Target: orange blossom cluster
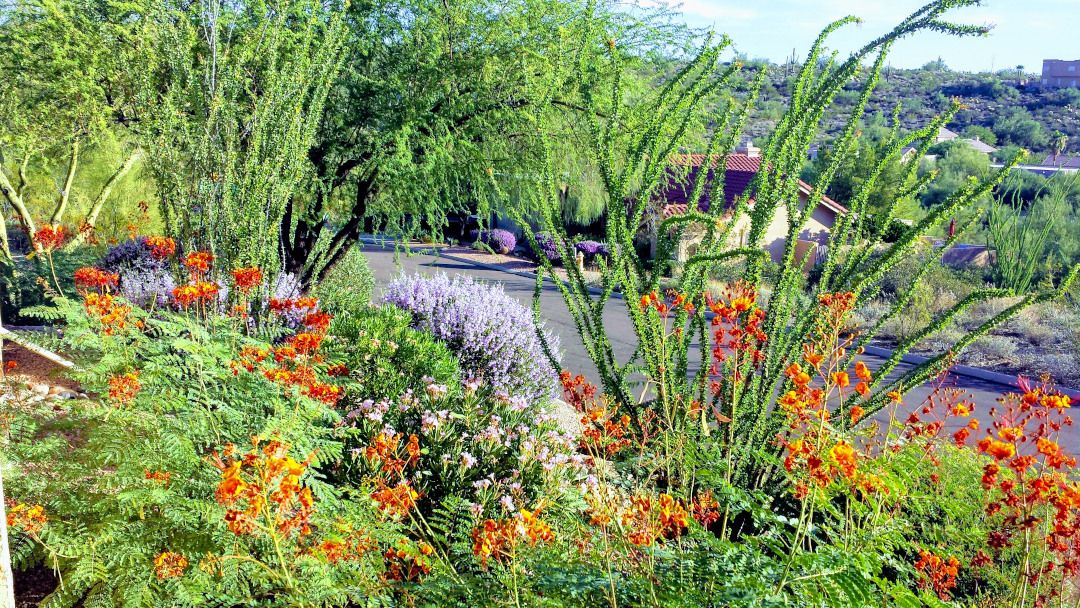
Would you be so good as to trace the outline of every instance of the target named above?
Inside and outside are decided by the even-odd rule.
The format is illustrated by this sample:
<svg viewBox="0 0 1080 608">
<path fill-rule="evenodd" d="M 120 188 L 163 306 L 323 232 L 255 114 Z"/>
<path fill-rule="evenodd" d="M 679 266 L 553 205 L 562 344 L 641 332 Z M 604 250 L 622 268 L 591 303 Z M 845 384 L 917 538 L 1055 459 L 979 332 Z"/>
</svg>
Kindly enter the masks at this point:
<svg viewBox="0 0 1080 608">
<path fill-rule="evenodd" d="M 235 285 L 240 292 L 246 295 L 261 285 L 263 281 L 263 273 L 258 267 L 247 267 L 234 270 L 230 272 Z"/>
<path fill-rule="evenodd" d="M 113 288 L 117 286 L 119 278 L 116 274 L 109 273 L 93 267 L 84 267 L 77 270 L 74 274 L 74 281 L 77 289 L 81 293 L 85 293 L 92 289 L 104 293 L 111 287 Z"/>
<path fill-rule="evenodd" d="M 215 450 L 210 462 L 223 473 L 216 494 L 217 502 L 229 508 L 224 518 L 230 530 L 236 534 L 251 534 L 257 529 L 267 530 L 274 529 L 287 535 L 298 528 L 301 536 L 310 533 L 309 520 L 314 511 L 314 499 L 309 487 L 300 487 L 299 480 L 314 457 L 313 453 L 303 462 L 297 462 L 287 455 L 289 446 L 275 440 L 268 441 L 260 450 L 262 438 L 252 437 L 253 451 L 234 459 L 236 446 L 228 443 L 220 457 Z"/>
<path fill-rule="evenodd" d="M 422 541 L 418 541 L 415 547 L 409 544 L 407 540 L 401 539 L 398 544 L 398 548 L 389 548 L 383 556 L 386 563 L 386 580 L 405 582 L 419 582 L 421 577 L 429 573 L 431 569 L 428 558 L 434 551 L 432 546 Z"/>
<path fill-rule="evenodd" d="M 138 371 L 130 372 L 109 379 L 109 387 L 108 396 L 119 405 L 123 405 L 132 401 L 142 387 L 138 380 Z"/>
<path fill-rule="evenodd" d="M 36 231 L 32 236 L 33 243 L 44 251 L 50 252 L 60 248 L 62 246 L 68 235 L 65 227 L 59 224 L 44 224 L 41 228 Z"/>
<path fill-rule="evenodd" d="M 162 260 L 172 256 L 176 253 L 176 246 L 175 242 L 172 238 L 161 236 L 150 236 L 145 238 L 145 243 L 150 249 L 151 256 L 156 259 Z"/>
<path fill-rule="evenodd" d="M 48 520 L 43 507 L 39 505 L 28 506 L 24 504 L 19 504 L 7 510 L 7 526 L 10 528 L 20 528 L 29 534 L 36 534 Z"/>
<path fill-rule="evenodd" d="M 995 420 L 982 439 L 977 442 L 979 451 L 989 455 L 995 460 L 985 465 L 981 482 L 987 493 L 986 514 L 996 520 L 996 528 L 988 534 L 988 545 L 997 552 L 1016 543 L 1041 543 L 1046 551 L 1032 551 L 1032 546 L 1024 547 L 1028 553 L 1045 556 L 1040 564 L 1035 559 L 1022 574 L 1033 586 L 1043 576 L 1056 571 L 1068 578 L 1080 577 L 1080 485 L 1071 477 L 1078 462 L 1057 443 L 1062 428 L 1072 425 L 1072 419 L 1065 412 L 1072 402 L 1068 396 L 1051 388 L 1046 379 L 1037 384 L 1021 378 L 1022 394 L 1011 394 L 1000 400 L 1004 411 L 990 410 Z M 973 565 L 990 564 L 989 556 L 979 555 Z M 1050 591 L 1051 597 L 1059 591 Z"/>
<path fill-rule="evenodd" d="M 590 517 L 590 524 L 607 528 L 615 519 L 619 523 L 630 543 L 637 546 L 651 546 L 661 539 L 670 539 L 679 537 L 689 525 L 690 516 L 682 503 L 669 495 L 661 493 L 656 497 L 639 494 L 620 501 L 604 500 L 594 492 L 585 496 L 591 508 L 586 512 Z"/>
<path fill-rule="evenodd" d="M 915 569 L 922 575 L 918 583 L 921 590 L 930 587 L 944 601 L 950 600 L 949 591 L 956 586 L 956 579 L 959 568 L 959 561 L 954 557 L 943 558 L 925 549 L 919 551 L 920 558 L 915 564 Z"/>
<path fill-rule="evenodd" d="M 116 331 L 125 329 L 128 315 L 131 311 L 130 307 L 122 304 L 110 294 L 101 294 L 90 292 L 85 295 L 84 308 L 88 315 L 101 323 L 103 327 L 102 333 L 106 335 L 113 335 Z"/>
<path fill-rule="evenodd" d="M 489 560 L 504 561 L 510 560 L 514 557 L 517 547 L 525 541 L 531 546 L 535 546 L 539 543 L 552 543 L 555 538 L 550 526 L 537 517 L 542 507 L 538 507 L 532 511 L 523 509 L 513 517 L 498 521 L 491 519 L 486 520 L 472 532 L 474 554 L 480 558 L 483 567 L 487 567 Z"/>
<path fill-rule="evenodd" d="M 183 556 L 177 553 L 165 551 L 158 555 L 154 561 L 154 566 L 157 577 L 161 580 L 182 576 L 184 568 L 188 565 L 188 560 Z"/>
</svg>

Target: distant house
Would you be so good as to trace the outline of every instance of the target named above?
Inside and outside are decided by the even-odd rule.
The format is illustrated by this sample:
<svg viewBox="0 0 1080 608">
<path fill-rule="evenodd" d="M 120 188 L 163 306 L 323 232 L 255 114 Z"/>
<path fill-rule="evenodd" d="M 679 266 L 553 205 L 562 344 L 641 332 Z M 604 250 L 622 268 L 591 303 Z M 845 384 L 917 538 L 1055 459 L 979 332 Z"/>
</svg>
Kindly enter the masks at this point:
<svg viewBox="0 0 1080 608">
<path fill-rule="evenodd" d="M 962 138 L 956 133 L 944 127 L 940 127 L 938 132 L 934 139 L 935 144 L 938 144 L 950 141 L 955 141 L 963 143 L 977 151 L 987 155 L 993 155 L 998 149 L 984 142 L 977 136 L 973 138 Z M 918 150 L 919 145 L 910 145 L 902 148 L 900 158 L 901 162 L 906 162 L 912 159 Z M 927 158 L 934 159 L 937 155 L 927 155 Z"/>
<path fill-rule="evenodd" d="M 1051 59 L 1047 59 L 1043 61 L 1043 69 L 1041 77 L 1041 84 L 1046 87 L 1053 88 L 1080 88 L 1080 60 L 1071 61 Z"/>
<path fill-rule="evenodd" d="M 1041 165 L 1045 167 L 1055 167 L 1061 170 L 1080 170 L 1080 154 L 1071 155 L 1065 154 L 1049 154 L 1043 161 Z"/>
<path fill-rule="evenodd" d="M 706 159 L 704 154 L 686 154 L 673 158 L 673 165 L 684 167 L 689 164 L 689 176 L 681 181 L 673 174 L 654 199 L 650 209 L 650 221 L 646 229 L 655 253 L 656 229 L 665 218 L 687 213 L 693 204 L 690 200 L 694 181 Z M 760 150 L 747 142 L 727 158 L 723 183 L 725 211 L 720 219 L 730 219 L 736 202 L 746 191 L 761 167 Z M 824 196 L 814 210 L 807 224 L 798 236 L 797 255 L 811 264 L 818 244 L 825 244 L 838 215 L 848 213 L 848 209 Z M 776 212 L 765 234 L 763 245 L 775 262 L 782 259 L 788 232 L 787 209 L 780 207 Z M 747 242 L 751 219 L 743 214 L 731 231 L 731 246 L 741 246 Z M 676 255 L 677 261 L 684 261 L 694 254 L 701 235 L 688 231 Z M 697 203 L 697 209 L 703 213 L 709 211 L 708 193 L 719 165 L 719 159 L 714 159 L 709 166 L 704 193 Z M 799 180 L 799 203 L 805 206 L 811 192 L 811 185 Z M 749 201 L 751 207 L 754 202 L 752 194 Z"/>
</svg>

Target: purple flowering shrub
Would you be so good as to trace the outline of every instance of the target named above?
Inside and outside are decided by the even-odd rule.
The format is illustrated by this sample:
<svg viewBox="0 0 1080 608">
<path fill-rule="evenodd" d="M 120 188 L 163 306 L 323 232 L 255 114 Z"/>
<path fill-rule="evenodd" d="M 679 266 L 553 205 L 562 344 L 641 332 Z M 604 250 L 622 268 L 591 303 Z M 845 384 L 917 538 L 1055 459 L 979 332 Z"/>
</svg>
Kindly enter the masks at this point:
<svg viewBox="0 0 1080 608">
<path fill-rule="evenodd" d="M 606 244 L 596 241 L 586 240 L 578 242 L 574 246 L 575 250 L 583 254 L 586 264 L 591 264 L 595 263 L 600 259 L 606 260 L 610 258 L 610 251 Z"/>
<path fill-rule="evenodd" d="M 127 240 L 109 248 L 99 261 L 98 267 L 109 272 L 118 273 L 126 269 L 161 269 L 166 268 L 167 264 L 165 260 L 155 258 L 151 253 L 151 249 L 146 242 L 146 237 L 139 237 L 132 240 Z"/>
<path fill-rule="evenodd" d="M 409 483 L 420 496 L 420 509 L 428 511 L 449 496 L 466 498 L 475 517 L 504 518 L 548 495 L 561 485 L 587 475 L 585 456 L 577 453 L 575 435 L 559 431 L 549 404 L 538 406 L 524 398 L 492 390 L 489 385 L 475 379 L 444 384 L 429 378 L 415 391 L 409 389 L 395 396 L 352 402 L 338 425 L 339 435 L 345 438 L 343 458 L 337 466 L 339 476 L 366 482 L 383 477 L 382 462 L 369 456 L 368 448 L 380 442 L 395 446 L 393 452 L 408 460 L 407 445 L 415 435 L 416 458 L 387 484 Z"/>
<path fill-rule="evenodd" d="M 458 356 L 464 373 L 484 380 L 497 390 L 524 397 L 530 402 L 547 402 L 559 396 L 557 375 L 543 351 L 531 311 L 505 292 L 501 285 L 484 284 L 462 276 L 451 278 L 441 273 L 431 277 L 422 275 L 402 276 L 391 282 L 383 292 L 383 300 L 410 313 L 416 326 L 431 332 Z M 553 352 L 558 352 L 558 337 L 544 332 Z"/>
<path fill-rule="evenodd" d="M 561 259 L 554 238 L 546 233 L 542 232 L 535 234 L 535 239 L 539 249 L 544 257 L 554 264 L 560 263 Z M 530 256 L 535 258 L 535 254 L 530 247 L 528 251 Z"/>
<path fill-rule="evenodd" d="M 473 235 L 477 241 L 486 245 L 499 254 L 508 254 L 513 251 L 517 243 L 516 237 L 511 232 L 501 229 L 491 229 L 493 230 L 475 231 Z"/>
</svg>

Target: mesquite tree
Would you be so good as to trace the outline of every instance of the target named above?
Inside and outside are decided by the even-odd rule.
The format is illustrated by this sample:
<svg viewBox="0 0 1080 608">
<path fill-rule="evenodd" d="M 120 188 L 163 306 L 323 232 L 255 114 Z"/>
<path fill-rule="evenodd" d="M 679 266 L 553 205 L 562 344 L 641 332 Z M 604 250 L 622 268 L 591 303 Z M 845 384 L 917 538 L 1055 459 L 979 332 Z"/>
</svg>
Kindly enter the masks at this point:
<svg viewBox="0 0 1080 608">
<path fill-rule="evenodd" d="M 853 195 L 849 213 L 839 215 L 828 239 L 828 256 L 815 283 L 809 281 L 795 243 L 837 171 L 849 159 L 867 101 L 876 84 L 892 43 L 922 29 L 962 36 L 984 34 L 986 29 L 955 24 L 941 18 L 950 9 L 974 4 L 974 0 L 937 0 L 916 11 L 889 33 L 867 44 L 842 62 L 823 45 L 834 31 L 857 20 L 847 17 L 828 26 L 814 44 L 792 84 L 788 108 L 762 152 L 761 168 L 748 189 L 731 204 L 725 204 L 723 170 L 756 96 L 752 93 L 718 102 L 705 157 L 718 163 L 715 183 L 706 184 L 707 171 L 697 172 L 688 201 L 709 200 L 708 209 L 658 219 L 655 265 L 641 257 L 634 245 L 656 195 L 678 171 L 669 164 L 700 120 L 739 66 L 719 62 L 727 41 L 710 43 L 664 88 L 637 104 L 628 102 L 618 77 L 607 83 L 579 73 L 580 93 L 588 118 L 587 151 L 603 179 L 611 259 L 601 272 L 601 293 L 595 294 L 573 260 L 559 212 L 562 177 L 552 163 L 544 173 L 534 198 L 538 213 L 522 206 L 513 210 L 522 227 L 531 221 L 553 236 L 567 275 L 566 283 L 556 281 L 607 394 L 643 415 L 648 409 L 675 427 L 676 436 L 696 437 L 681 447 L 686 451 L 722 450 L 726 479 L 754 488 L 764 482 L 777 448 L 770 442 L 783 427 L 783 414 L 772 404 L 793 385 L 784 370 L 802 358 L 814 329 L 829 311 L 816 303 L 823 294 L 851 293 L 857 307 L 877 295 L 882 277 L 897 263 L 914 255 L 921 235 L 971 207 L 998 185 L 1018 158 L 983 180 L 974 180 L 931 209 L 891 245 L 882 240 L 899 203 L 916 196 L 935 180 L 935 173 L 918 176 L 915 163 L 909 163 L 898 193 L 877 228 L 870 227 L 867 209 L 881 169 L 907 145 L 920 144 L 919 156 L 925 154 L 938 130 L 959 108 L 958 102 L 930 124 L 906 135 L 900 131 L 898 117 L 877 164 Z M 1057 296 L 1069 287 L 1078 270 L 1074 268 L 1055 292 L 1016 293 L 1008 289 L 978 289 L 901 343 L 876 374 L 864 405 L 870 415 L 887 403 L 889 393 L 917 386 L 943 369 L 957 352 L 1028 305 Z M 725 391 L 711 391 L 710 333 L 705 297 L 708 281 L 722 262 L 745 261 L 744 281 L 759 293 L 769 293 L 762 328 L 767 337 L 758 360 L 728 358 L 721 368 Z M 830 165 L 815 178 L 807 204 L 801 204 L 799 176 L 824 114 L 839 90 L 857 80 L 862 93 L 834 147 Z M 886 380 L 906 352 L 979 301 L 1015 295 L 1016 302 L 957 340 L 946 353 Z M 637 352 L 626 362 L 615 357 L 602 314 L 616 288 L 622 293 L 639 342 Z M 681 307 L 667 321 L 638 305 L 640 298 L 670 285 L 696 306 L 691 313 Z M 778 271 L 766 273 L 764 237 L 777 212 L 787 212 L 787 239 Z M 855 338 L 847 353 L 848 363 L 885 323 L 911 306 L 910 288 L 874 326 Z M 703 234 L 697 251 L 673 274 L 672 253 L 690 228 Z M 979 216 L 975 214 L 922 264 L 913 285 Z M 649 380 L 648 392 L 636 397 L 632 374 L 639 371 Z M 698 404 L 710 404 L 724 426 L 722 439 L 716 440 L 713 418 Z M 742 219 L 749 222 L 744 244 L 736 246 L 732 231 Z M 531 234 L 528 239 L 548 274 L 554 271 Z M 690 354 L 695 344 L 702 345 L 696 373 L 690 374 Z M 607 46 L 614 50 L 619 41 L 609 38 Z M 690 473 L 668 471 L 671 478 Z"/>
</svg>

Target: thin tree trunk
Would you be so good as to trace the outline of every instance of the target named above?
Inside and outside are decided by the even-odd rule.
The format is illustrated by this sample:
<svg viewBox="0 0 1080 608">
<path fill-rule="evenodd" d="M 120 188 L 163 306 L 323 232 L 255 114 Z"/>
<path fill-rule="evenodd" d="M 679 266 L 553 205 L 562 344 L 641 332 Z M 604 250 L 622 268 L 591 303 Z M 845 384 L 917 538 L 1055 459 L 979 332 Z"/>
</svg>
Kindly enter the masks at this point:
<svg viewBox="0 0 1080 608">
<path fill-rule="evenodd" d="M 0 169 L 0 190 L 19 214 L 22 222 L 29 234 L 32 235 L 37 231 L 32 217 L 18 192 L 10 182 L 4 172 Z"/>
<path fill-rule="evenodd" d="M 3 484 L 3 459 L 0 457 L 0 607 L 5 608 L 15 608 L 14 587 L 8 536 L 5 499 Z M 4 340 L 0 336 L 0 374 L 4 374 L 2 349 Z M 2 319 L 0 319 L 0 327 L 2 327 Z"/>
<path fill-rule="evenodd" d="M 7 223 L 3 213 L 0 211 L 0 251 L 9 259 L 11 259 L 10 243 L 9 243 Z M 0 358 L 0 362 L 2 362 L 2 358 Z"/>
<path fill-rule="evenodd" d="M 94 227 L 105 202 L 106 202 L 115 186 L 134 165 L 141 153 L 141 149 L 135 148 L 121 166 L 106 182 L 93 204 L 84 222 L 86 226 Z M 69 243 L 65 249 L 70 250 L 80 245 L 89 234 L 84 225 L 79 227 L 78 234 Z"/>
<path fill-rule="evenodd" d="M 77 137 L 72 141 L 69 169 L 61 194 L 59 202 L 50 220 L 50 224 L 59 224 L 61 221 L 69 200 L 72 183 L 77 166 L 79 149 L 79 138 Z"/>
</svg>

